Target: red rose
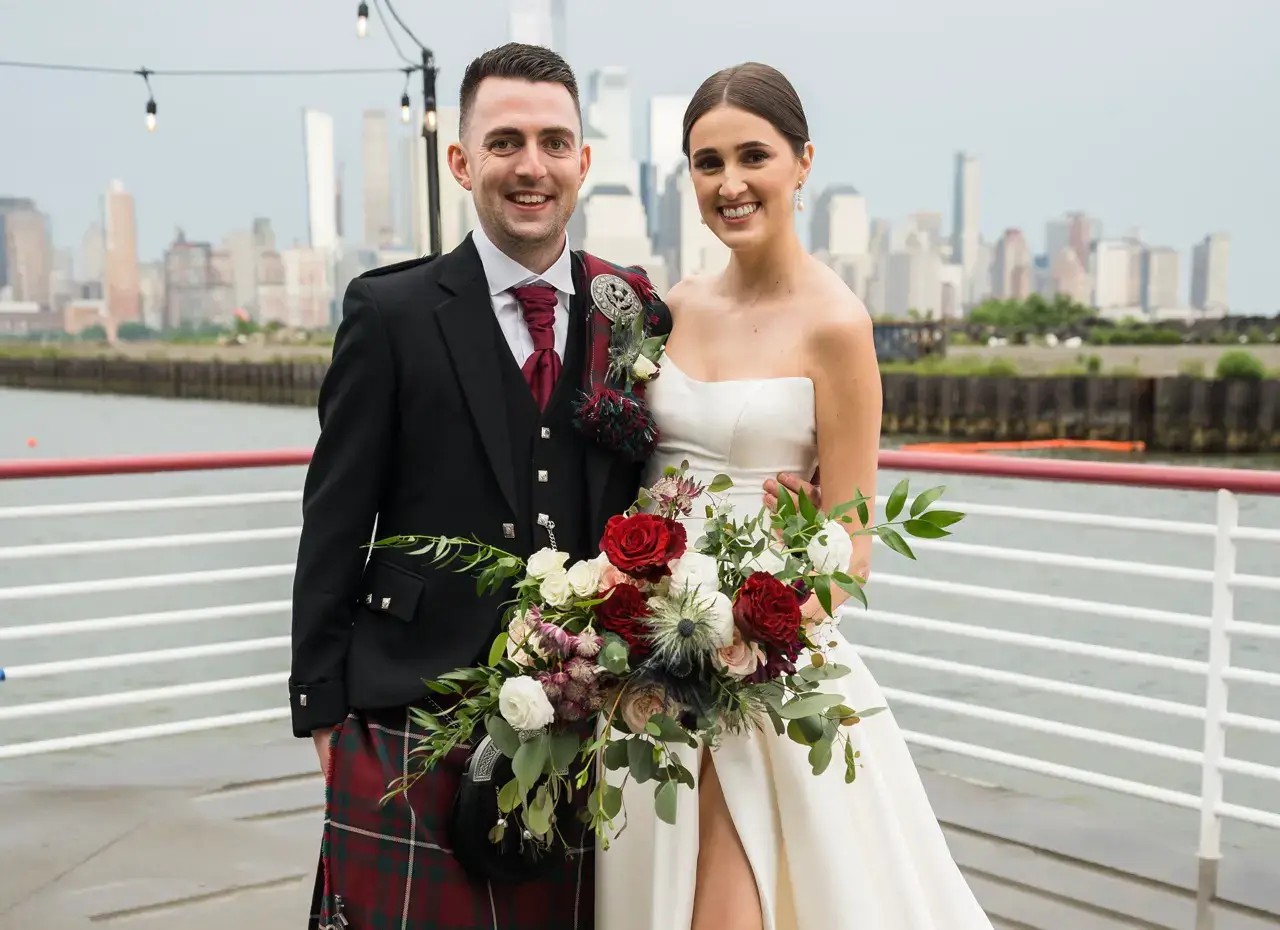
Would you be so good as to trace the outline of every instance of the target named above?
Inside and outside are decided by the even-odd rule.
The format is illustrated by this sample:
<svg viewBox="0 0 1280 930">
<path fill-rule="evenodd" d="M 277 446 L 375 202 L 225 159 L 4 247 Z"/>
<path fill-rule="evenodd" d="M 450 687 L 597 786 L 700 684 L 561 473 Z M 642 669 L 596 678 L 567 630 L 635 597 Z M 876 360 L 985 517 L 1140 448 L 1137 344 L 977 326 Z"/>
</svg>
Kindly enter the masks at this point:
<svg viewBox="0 0 1280 930">
<path fill-rule="evenodd" d="M 654 514 L 637 514 L 627 517 L 616 515 L 609 519 L 600 543 L 600 548 L 615 567 L 635 577 L 649 581 L 655 581 L 669 574 L 669 562 L 683 555 L 687 547 L 686 531 L 682 524 Z"/>
<path fill-rule="evenodd" d="M 766 572 L 755 572 L 746 579 L 734 600 L 733 611 L 735 623 L 745 637 L 773 650 L 790 651 L 797 646 L 802 618 L 795 590 Z"/>
<path fill-rule="evenodd" d="M 627 642 L 632 656 L 638 658 L 646 655 L 650 652 L 649 629 L 643 618 L 651 614 L 645 596 L 634 586 L 626 583 L 613 586 L 605 594 L 605 599 L 594 607 L 597 620 L 604 630 L 615 633 Z"/>
</svg>

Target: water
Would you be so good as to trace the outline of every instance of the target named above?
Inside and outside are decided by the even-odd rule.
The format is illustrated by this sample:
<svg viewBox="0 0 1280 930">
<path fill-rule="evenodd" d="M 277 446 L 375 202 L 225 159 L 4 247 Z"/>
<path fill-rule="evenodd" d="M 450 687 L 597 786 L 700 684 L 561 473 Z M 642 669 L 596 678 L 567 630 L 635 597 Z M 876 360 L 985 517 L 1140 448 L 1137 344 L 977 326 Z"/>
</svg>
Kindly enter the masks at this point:
<svg viewBox="0 0 1280 930">
<path fill-rule="evenodd" d="M 312 409 L 0 390 L 0 459 L 309 447 L 319 431 Z M 897 629 L 854 619 L 846 631 L 858 643 L 1201 705 L 1205 684 L 1196 676 L 936 634 Z M 1206 634 L 1134 620 L 1088 617 L 874 585 L 867 590 L 875 608 L 1198 660 L 1206 659 Z M 1106 572 L 1080 572 L 930 552 L 914 564 L 881 549 L 873 570 L 1209 615 L 1210 587 L 1191 581 L 1147 580 Z M 1198 722 L 870 661 L 880 684 L 1198 749 L 1203 735 Z M 1199 794 L 1199 767 L 897 703 L 894 710 L 903 727 Z M 914 489 L 947 483 L 947 499 L 1213 523 L 1212 494 L 911 474 Z M 1209 569 L 1213 540 L 972 517 L 957 528 L 960 541 Z M 297 540 L 21 561 L 0 561 L 0 588 L 67 580 L 292 563 Z M 0 483 L 0 506 L 300 488 L 303 468 Z M 244 509 L 0 522 L 0 546 L 299 524 L 299 505 L 291 503 Z M 0 626 L 289 598 L 289 578 L 220 585 L 191 585 L 122 593 L 0 603 Z M 276 671 L 287 668 L 287 649 L 0 684 L 0 705 Z M 0 666 L 289 633 L 287 611 L 268 616 L 0 644 Z M 282 685 L 245 692 L 0 724 L 1 743 L 286 704 Z M 966 759 L 917 749 L 920 764 L 1133 817 L 1158 817 L 1193 829 L 1196 815 Z M 1280 784 L 1229 774 L 1226 799 L 1235 803 L 1280 811 Z M 1228 740 L 1229 756 L 1280 766 L 1280 738 L 1233 729 Z M 1239 638 L 1232 644 L 1234 665 L 1280 671 L 1280 641 Z M 96 762 L 98 771 L 125 778 L 126 747 L 109 747 L 56 755 L 24 766 L 65 765 L 70 755 Z M 1275 719 L 1276 694 L 1256 685 L 1232 684 L 1231 710 Z M 1237 593 L 1236 619 L 1280 624 L 1275 601 L 1259 592 Z M 1238 571 L 1274 575 L 1280 558 L 1277 546 L 1242 543 Z M 1280 499 L 1242 498 L 1241 524 L 1280 528 Z M 1278 838 L 1228 823 L 1226 841 L 1252 847 Z M 174 745 L 233 744 L 245 731 L 227 731 Z M 1278 459 L 1240 457 L 1224 464 L 1274 468 Z M 288 731 L 282 722 L 250 728 L 259 738 Z M 881 493 L 901 476 L 885 473 Z"/>
</svg>

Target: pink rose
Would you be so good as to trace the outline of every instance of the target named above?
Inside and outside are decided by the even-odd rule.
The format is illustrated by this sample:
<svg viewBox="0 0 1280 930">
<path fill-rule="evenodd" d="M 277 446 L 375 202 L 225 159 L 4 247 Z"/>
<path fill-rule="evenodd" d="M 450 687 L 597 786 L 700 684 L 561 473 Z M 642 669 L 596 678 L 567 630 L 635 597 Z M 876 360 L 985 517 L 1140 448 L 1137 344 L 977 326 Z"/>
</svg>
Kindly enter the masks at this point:
<svg viewBox="0 0 1280 930">
<path fill-rule="evenodd" d="M 736 678 L 745 678 L 753 674 L 765 659 L 763 652 L 757 644 L 745 642 L 739 630 L 735 629 L 733 643 L 720 649 L 714 656 L 716 663 L 729 675 Z"/>
<path fill-rule="evenodd" d="M 650 718 L 656 714 L 670 714 L 673 706 L 668 702 L 665 689 L 659 685 L 650 683 L 628 688 L 622 695 L 620 706 L 621 713 L 626 726 L 635 734 L 643 733 Z"/>
</svg>

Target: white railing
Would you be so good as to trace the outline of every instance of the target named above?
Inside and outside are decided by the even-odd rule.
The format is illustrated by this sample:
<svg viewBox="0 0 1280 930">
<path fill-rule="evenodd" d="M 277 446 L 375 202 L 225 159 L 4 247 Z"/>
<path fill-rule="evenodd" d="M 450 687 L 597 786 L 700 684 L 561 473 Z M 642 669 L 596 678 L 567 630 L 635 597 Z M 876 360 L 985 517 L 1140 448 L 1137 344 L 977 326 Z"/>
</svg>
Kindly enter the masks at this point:
<svg viewBox="0 0 1280 930">
<path fill-rule="evenodd" d="M 1205 682 L 1205 701 L 1193 704 L 867 645 L 858 650 L 869 661 L 1203 722 L 1203 746 L 1193 749 L 911 690 L 883 688 L 890 702 L 1200 767 L 1199 795 L 935 734 L 906 730 L 906 739 L 918 746 L 1200 812 L 1201 882 L 1215 888 L 1223 818 L 1280 829 L 1280 812 L 1227 802 L 1222 777 L 1227 773 L 1280 783 L 1280 767 L 1227 756 L 1226 735 L 1229 727 L 1280 736 L 1280 720 L 1231 711 L 1227 684 L 1240 681 L 1280 689 L 1280 672 L 1232 665 L 1232 637 L 1280 640 L 1280 625 L 1235 620 L 1234 597 L 1239 590 L 1280 591 L 1280 568 L 1268 576 L 1238 572 L 1235 553 L 1240 542 L 1280 544 L 1280 528 L 1240 527 L 1237 491 L 1280 496 L 1280 474 L 1200 469 L 1142 469 L 1081 463 L 1007 460 L 885 452 L 881 465 L 887 469 L 988 474 L 1009 478 L 1032 477 L 1216 491 L 1216 522 L 1211 524 L 972 503 L 948 504 L 976 518 L 986 517 L 1212 540 L 1212 568 L 1203 569 L 948 541 L 912 541 L 921 552 L 946 552 L 950 558 L 991 560 L 1210 585 L 1211 608 L 1209 616 L 877 571 L 873 585 L 1145 623 L 1202 633 L 1209 642 L 1205 661 L 883 610 L 856 610 L 858 622 L 933 633 L 1192 676 Z M 264 690 L 264 709 L 0 745 L 0 760 L 285 719 L 288 715 L 283 689 L 286 671 L 0 706 L 0 723 L 218 694 Z M 257 652 L 286 652 L 289 636 L 273 636 L 15 665 L 0 669 L 0 695 L 20 687 L 25 680 Z M 265 600 L 221 606 L 0 626 L 0 661 L 6 644 L 129 629 L 172 627 L 214 620 L 285 614 L 288 600 Z M 181 549 L 294 539 L 298 526 L 0 546 L 0 567 L 54 557 Z M 0 587 L 0 603 L 39 600 L 52 604 L 65 596 L 290 577 L 294 566 L 282 564 Z M 298 502 L 299 492 L 287 491 L 0 508 L 0 528 L 23 520 L 253 506 Z M 275 454 L 278 464 L 300 464 L 306 457 Z M 69 470 L 65 474 L 110 473 L 106 464 L 101 471 Z M 198 469 L 198 458 L 182 467 Z"/>
</svg>

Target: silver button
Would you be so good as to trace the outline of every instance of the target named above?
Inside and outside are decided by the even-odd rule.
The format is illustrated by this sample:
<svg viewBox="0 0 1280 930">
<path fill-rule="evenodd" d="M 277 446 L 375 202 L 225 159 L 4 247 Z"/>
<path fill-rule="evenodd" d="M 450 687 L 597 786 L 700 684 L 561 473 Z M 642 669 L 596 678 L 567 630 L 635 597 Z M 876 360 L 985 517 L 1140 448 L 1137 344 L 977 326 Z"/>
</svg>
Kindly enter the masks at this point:
<svg viewBox="0 0 1280 930">
<path fill-rule="evenodd" d="M 510 539 L 515 537 L 515 526 L 511 523 L 504 523 L 502 528 L 503 528 L 504 537 Z"/>
<path fill-rule="evenodd" d="M 373 595 L 369 592 L 366 596 L 365 601 L 366 605 L 371 605 L 373 600 Z"/>
<path fill-rule="evenodd" d="M 544 513 L 539 513 L 537 519 L 538 525 L 542 526 L 546 526 L 550 519 L 548 515 Z"/>
<path fill-rule="evenodd" d="M 549 474 L 547 470 L 539 470 L 537 473 L 537 479 L 540 483 L 544 483 L 548 482 L 549 478 Z"/>
<path fill-rule="evenodd" d="M 307 706 L 307 694 L 304 693 L 299 695 L 299 702 L 300 706 L 305 707 Z"/>
<path fill-rule="evenodd" d="M 542 427 L 540 431 L 541 438 L 545 440 L 551 438 L 551 429 L 548 427 Z"/>
<path fill-rule="evenodd" d="M 391 597 L 385 597 L 381 599 L 381 608 L 385 610 L 389 609 L 391 605 Z"/>
</svg>

